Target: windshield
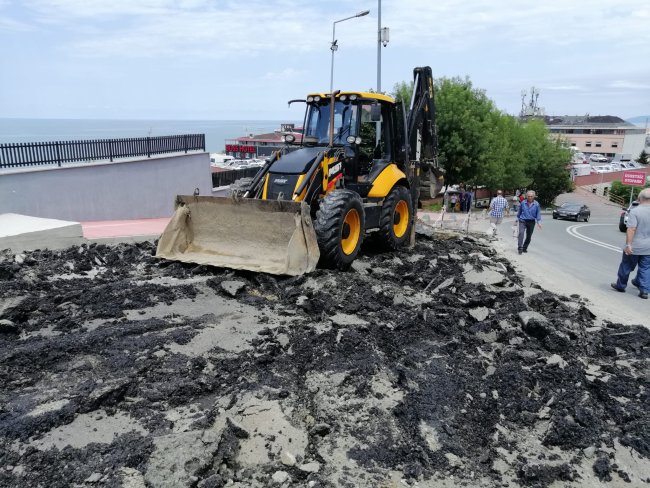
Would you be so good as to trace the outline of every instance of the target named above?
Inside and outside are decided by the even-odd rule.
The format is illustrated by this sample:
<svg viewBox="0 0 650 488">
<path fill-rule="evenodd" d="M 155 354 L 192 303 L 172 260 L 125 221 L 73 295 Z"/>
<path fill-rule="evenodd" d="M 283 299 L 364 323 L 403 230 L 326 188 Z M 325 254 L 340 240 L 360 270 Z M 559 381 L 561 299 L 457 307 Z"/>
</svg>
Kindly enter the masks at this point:
<svg viewBox="0 0 650 488">
<path fill-rule="evenodd" d="M 306 138 L 311 137 L 317 139 L 318 143 L 325 144 L 329 143 L 330 99 L 325 99 L 318 103 L 314 103 L 309 106 L 306 127 L 304 133 Z M 347 102 L 336 101 L 334 110 L 334 144 L 341 145 L 346 144 L 346 138 L 351 135 L 356 136 L 357 119 L 358 107 Z"/>
</svg>

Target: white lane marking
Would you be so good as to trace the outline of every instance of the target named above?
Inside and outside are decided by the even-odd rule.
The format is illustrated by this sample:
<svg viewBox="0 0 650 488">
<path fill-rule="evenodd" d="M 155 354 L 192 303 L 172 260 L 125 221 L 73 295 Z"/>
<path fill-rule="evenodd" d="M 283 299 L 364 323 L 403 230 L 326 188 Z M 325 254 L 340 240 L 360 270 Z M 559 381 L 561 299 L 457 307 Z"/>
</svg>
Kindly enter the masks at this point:
<svg viewBox="0 0 650 488">
<path fill-rule="evenodd" d="M 611 224 L 577 224 L 569 226 L 566 230 L 568 234 L 572 236 L 589 243 L 598 246 L 620 253 L 622 252 L 622 247 L 618 247 L 592 238 L 587 237 L 579 233 L 578 230 L 579 228 L 584 227 L 600 225 L 606 225 L 611 226 Z"/>
</svg>

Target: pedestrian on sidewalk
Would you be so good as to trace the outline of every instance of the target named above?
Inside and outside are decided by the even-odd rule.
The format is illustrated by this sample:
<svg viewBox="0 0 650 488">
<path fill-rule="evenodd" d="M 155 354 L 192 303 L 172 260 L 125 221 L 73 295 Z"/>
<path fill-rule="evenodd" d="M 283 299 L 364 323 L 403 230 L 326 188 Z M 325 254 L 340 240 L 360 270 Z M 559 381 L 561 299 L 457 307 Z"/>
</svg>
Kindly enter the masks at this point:
<svg viewBox="0 0 650 488">
<path fill-rule="evenodd" d="M 455 193 L 451 195 L 450 199 L 452 212 L 456 212 L 457 196 Z"/>
<path fill-rule="evenodd" d="M 469 188 L 468 188 L 463 195 L 464 203 L 464 207 L 463 211 L 468 214 L 471 210 L 472 199 L 473 197 L 472 193 Z"/>
<path fill-rule="evenodd" d="M 639 289 L 639 297 L 647 300 L 650 289 L 650 188 L 646 188 L 640 192 L 638 199 L 640 204 L 629 212 L 626 235 L 626 243 L 624 248 L 621 262 L 619 266 L 616 283 L 611 283 L 612 288 L 620 292 L 625 292 L 630 273 L 638 266 L 636 278 L 631 283 Z"/>
<path fill-rule="evenodd" d="M 502 190 L 498 190 L 497 195 L 490 203 L 489 210 L 491 231 L 493 236 L 496 237 L 497 233 L 497 227 L 502 223 L 505 211 L 509 209 L 508 201 L 504 198 L 502 194 Z"/>
<path fill-rule="evenodd" d="M 535 199 L 536 193 L 531 190 L 526 193 L 526 199 L 521 203 L 517 213 L 517 219 L 519 223 L 518 238 L 518 253 L 527 252 L 536 223 L 541 231 L 541 208 L 539 204 Z"/>
</svg>

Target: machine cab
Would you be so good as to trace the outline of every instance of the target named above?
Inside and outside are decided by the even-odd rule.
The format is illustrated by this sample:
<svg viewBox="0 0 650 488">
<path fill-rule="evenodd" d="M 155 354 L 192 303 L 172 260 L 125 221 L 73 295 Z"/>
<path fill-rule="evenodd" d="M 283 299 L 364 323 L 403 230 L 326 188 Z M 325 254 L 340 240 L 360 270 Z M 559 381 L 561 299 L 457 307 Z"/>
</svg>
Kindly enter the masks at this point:
<svg viewBox="0 0 650 488">
<path fill-rule="evenodd" d="M 345 92 L 339 94 L 334 105 L 332 143 L 333 147 L 342 147 L 345 152 L 345 175 L 348 183 L 362 183 L 368 180 L 370 174 L 374 174 L 394 159 L 394 138 L 395 130 L 393 116 L 395 103 L 392 98 L 384 95 L 371 93 L 353 93 Z M 327 145 L 330 141 L 331 98 L 324 95 L 309 95 L 307 99 L 307 107 L 303 143 L 307 145 Z"/>
</svg>

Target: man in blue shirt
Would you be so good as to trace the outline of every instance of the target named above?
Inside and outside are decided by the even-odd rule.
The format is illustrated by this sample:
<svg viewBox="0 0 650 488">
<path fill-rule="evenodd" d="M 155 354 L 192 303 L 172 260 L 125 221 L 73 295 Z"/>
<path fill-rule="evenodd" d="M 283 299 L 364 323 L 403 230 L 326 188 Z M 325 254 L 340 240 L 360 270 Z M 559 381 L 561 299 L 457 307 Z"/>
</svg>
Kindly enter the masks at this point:
<svg viewBox="0 0 650 488">
<path fill-rule="evenodd" d="M 541 209 L 539 204 L 535 199 L 535 192 L 531 190 L 526 193 L 526 198 L 519 207 L 517 214 L 517 218 L 519 223 L 518 244 L 518 253 L 527 252 L 536 223 L 540 229 L 542 228 L 541 223 Z"/>
<path fill-rule="evenodd" d="M 502 190 L 498 190 L 497 195 L 491 202 L 489 207 L 489 211 L 491 230 L 493 236 L 497 236 L 497 227 L 501 224 L 503 220 L 504 214 L 509 208 L 508 202 L 502 195 Z"/>
</svg>

